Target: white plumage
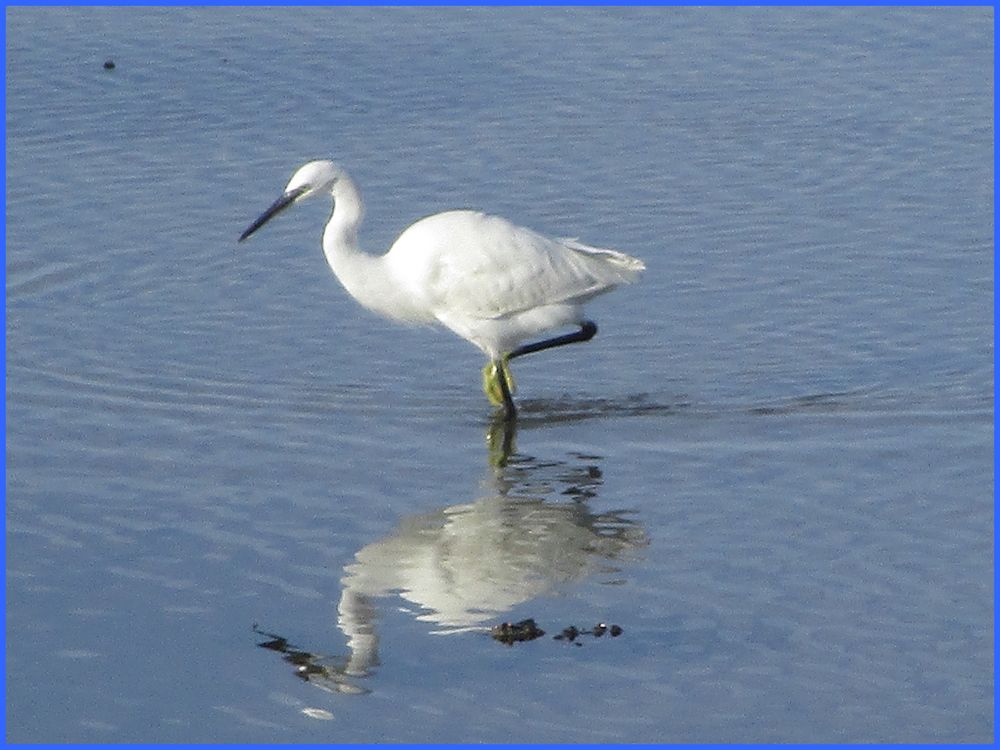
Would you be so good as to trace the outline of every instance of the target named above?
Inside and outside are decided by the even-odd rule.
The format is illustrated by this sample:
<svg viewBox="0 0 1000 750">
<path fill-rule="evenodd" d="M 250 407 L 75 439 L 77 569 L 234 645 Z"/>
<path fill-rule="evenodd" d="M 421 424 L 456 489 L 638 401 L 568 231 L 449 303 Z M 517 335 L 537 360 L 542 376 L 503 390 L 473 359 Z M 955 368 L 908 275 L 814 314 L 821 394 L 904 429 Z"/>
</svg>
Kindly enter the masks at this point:
<svg viewBox="0 0 1000 750">
<path fill-rule="evenodd" d="M 440 323 L 477 346 L 492 360 L 484 372 L 484 388 L 492 400 L 503 405 L 508 416 L 515 415 L 510 393 L 514 388 L 505 360 L 529 352 L 517 348 L 524 342 L 559 327 L 579 325 L 582 332 L 525 347 L 533 351 L 591 338 L 597 327 L 584 319 L 582 305 L 591 298 L 637 278 L 644 265 L 640 260 L 620 252 L 591 247 L 570 239 L 552 239 L 498 217 L 465 210 L 444 212 L 420 219 L 404 231 L 384 256 L 370 256 L 359 249 L 356 234 L 365 212 L 358 189 L 346 171 L 326 160 L 307 163 L 293 175 L 281 197 L 239 237 L 244 240 L 286 206 L 323 192 L 333 197 L 334 209 L 323 235 L 323 249 L 329 265 L 348 292 L 364 306 L 386 316 L 406 322 Z"/>
</svg>

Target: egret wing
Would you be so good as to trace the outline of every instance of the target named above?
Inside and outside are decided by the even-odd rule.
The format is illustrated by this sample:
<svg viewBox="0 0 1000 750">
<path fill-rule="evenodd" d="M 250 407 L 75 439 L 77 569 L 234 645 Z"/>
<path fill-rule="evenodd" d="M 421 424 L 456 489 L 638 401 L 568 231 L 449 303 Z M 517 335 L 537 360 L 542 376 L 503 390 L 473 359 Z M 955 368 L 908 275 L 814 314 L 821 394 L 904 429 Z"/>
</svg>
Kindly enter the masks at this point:
<svg viewBox="0 0 1000 750">
<path fill-rule="evenodd" d="M 542 306 L 581 301 L 633 279 L 644 266 L 636 259 L 619 252 L 590 247 L 573 240 L 554 240 L 501 218 L 474 212 L 458 211 L 434 216 L 417 223 L 402 236 L 427 253 L 421 266 L 425 271 L 421 286 L 431 308 L 475 318 L 494 319 Z"/>
</svg>

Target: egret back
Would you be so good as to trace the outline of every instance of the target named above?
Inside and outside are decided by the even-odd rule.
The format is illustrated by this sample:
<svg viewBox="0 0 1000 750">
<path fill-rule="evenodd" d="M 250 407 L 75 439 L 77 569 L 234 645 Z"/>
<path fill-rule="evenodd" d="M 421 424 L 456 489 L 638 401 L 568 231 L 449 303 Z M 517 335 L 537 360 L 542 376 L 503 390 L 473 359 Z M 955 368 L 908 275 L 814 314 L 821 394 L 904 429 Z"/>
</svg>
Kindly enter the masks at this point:
<svg viewBox="0 0 1000 750">
<path fill-rule="evenodd" d="M 402 233 L 385 258 L 400 285 L 404 286 L 432 312 L 453 318 L 458 315 L 474 319 L 495 319 L 554 304 L 579 304 L 620 284 L 635 280 L 645 265 L 639 260 L 620 252 L 587 246 L 574 240 L 554 240 L 498 217 L 472 211 L 450 211 L 421 219 Z"/>
</svg>

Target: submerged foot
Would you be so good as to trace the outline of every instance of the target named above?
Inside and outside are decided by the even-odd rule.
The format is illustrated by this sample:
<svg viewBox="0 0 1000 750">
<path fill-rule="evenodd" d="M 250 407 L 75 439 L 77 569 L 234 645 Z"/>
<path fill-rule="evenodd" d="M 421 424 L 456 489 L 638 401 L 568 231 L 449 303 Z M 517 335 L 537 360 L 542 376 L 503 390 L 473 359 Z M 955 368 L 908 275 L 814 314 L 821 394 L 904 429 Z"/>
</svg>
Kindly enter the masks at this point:
<svg viewBox="0 0 1000 750">
<path fill-rule="evenodd" d="M 498 361 L 490 361 L 483 369 L 483 389 L 490 402 L 495 406 L 504 406 L 509 396 L 505 395 L 504 384 L 500 381 L 501 376 L 505 379 L 507 394 L 513 394 L 517 388 L 508 364 L 508 357 L 504 358 Z"/>
</svg>

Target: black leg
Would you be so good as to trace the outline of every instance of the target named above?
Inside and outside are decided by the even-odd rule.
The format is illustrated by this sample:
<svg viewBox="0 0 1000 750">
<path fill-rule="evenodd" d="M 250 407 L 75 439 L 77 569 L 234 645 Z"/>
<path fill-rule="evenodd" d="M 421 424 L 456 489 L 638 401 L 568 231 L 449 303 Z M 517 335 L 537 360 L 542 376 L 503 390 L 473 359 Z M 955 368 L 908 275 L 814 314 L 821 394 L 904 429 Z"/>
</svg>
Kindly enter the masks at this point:
<svg viewBox="0 0 1000 750">
<path fill-rule="evenodd" d="M 508 360 L 527 354 L 572 343 L 588 341 L 597 333 L 597 325 L 591 321 L 583 321 L 580 325 L 580 331 L 518 347 L 508 355 Z"/>
<path fill-rule="evenodd" d="M 516 409 L 507 379 L 505 362 L 500 361 L 494 363 L 497 369 L 497 378 L 499 382 L 503 401 L 503 414 L 505 420 L 510 421 L 516 419 Z"/>
</svg>

